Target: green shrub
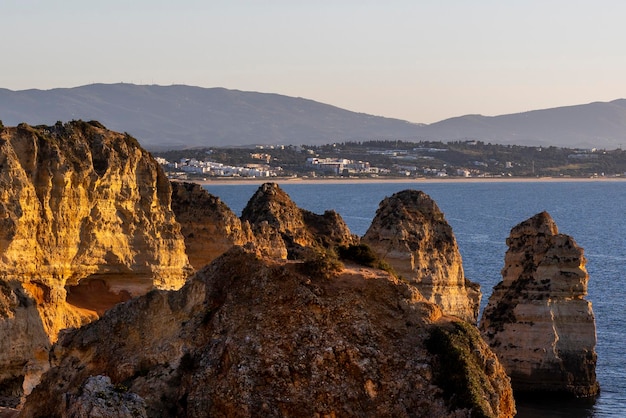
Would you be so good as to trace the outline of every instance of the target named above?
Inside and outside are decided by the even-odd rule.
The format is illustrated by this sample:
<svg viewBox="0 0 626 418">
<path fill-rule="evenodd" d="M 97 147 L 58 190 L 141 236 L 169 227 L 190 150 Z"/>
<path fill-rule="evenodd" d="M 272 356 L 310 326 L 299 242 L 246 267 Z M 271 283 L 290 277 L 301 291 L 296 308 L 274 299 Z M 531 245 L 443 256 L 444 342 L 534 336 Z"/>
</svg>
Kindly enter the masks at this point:
<svg viewBox="0 0 626 418">
<path fill-rule="evenodd" d="M 301 271 L 308 275 L 325 278 L 329 278 L 343 269 L 343 265 L 335 253 L 335 252 L 329 249 L 321 248 L 315 247 L 317 248 L 309 248 L 303 257 L 304 261 L 300 265 Z"/>
<path fill-rule="evenodd" d="M 490 408 L 483 395 L 489 384 L 485 377 L 483 368 L 475 352 L 478 347 L 478 341 L 480 337 L 477 330 L 470 329 L 471 325 L 459 322 L 455 322 L 449 325 L 432 327 L 429 337 L 426 341 L 426 347 L 430 353 L 435 355 L 437 360 L 433 368 L 434 376 L 434 383 L 442 389 L 444 398 L 447 402 L 450 409 L 460 409 L 467 408 L 471 410 L 471 417 L 491 417 Z"/>
<path fill-rule="evenodd" d="M 386 262 L 380 259 L 368 245 L 362 243 L 357 245 L 342 246 L 338 247 L 339 258 L 345 260 L 349 260 L 367 267 L 377 268 L 386 271 L 396 277 L 398 277 L 392 267 Z"/>
<path fill-rule="evenodd" d="M 372 267 L 376 267 L 376 263 L 378 262 L 378 258 L 371 248 L 365 244 L 356 244 L 358 245 L 341 246 L 338 248 L 339 256 L 340 258 L 353 261 L 361 265 Z"/>
</svg>

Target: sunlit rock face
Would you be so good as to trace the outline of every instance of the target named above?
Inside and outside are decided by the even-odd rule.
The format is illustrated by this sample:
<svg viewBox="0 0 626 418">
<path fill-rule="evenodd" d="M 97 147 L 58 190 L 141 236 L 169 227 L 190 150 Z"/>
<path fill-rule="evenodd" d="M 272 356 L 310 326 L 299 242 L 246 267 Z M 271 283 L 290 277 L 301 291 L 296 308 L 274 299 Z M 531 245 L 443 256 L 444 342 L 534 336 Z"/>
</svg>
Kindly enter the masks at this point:
<svg viewBox="0 0 626 418">
<path fill-rule="evenodd" d="M 427 300 L 438 305 L 447 314 L 454 315 L 472 323 L 476 324 L 481 295 L 479 285 L 471 282 L 464 277 L 461 256 L 452 229 L 436 204 L 426 193 L 414 190 L 404 190 L 384 199 L 380 204 L 373 221 L 362 240 L 374 250 L 379 257 L 391 265 L 401 277 L 417 287 Z"/>
<path fill-rule="evenodd" d="M 555 223 L 548 213 L 542 212 L 514 227 L 507 240 L 508 250 L 505 256 L 505 265 L 502 271 L 503 281 L 496 285 L 482 316 L 480 326 L 483 336 L 497 354 L 511 378 L 515 391 L 555 392 L 583 397 L 596 396 L 599 390 L 595 372 L 596 360 L 596 336 L 595 319 L 590 302 L 584 299 L 587 293 L 588 276 L 583 251 L 570 236 L 559 233 Z"/>
<path fill-rule="evenodd" d="M 107 396 L 110 411 L 119 411 L 119 397 L 106 388 L 124 386 L 124 393 L 150 416 L 204 417 L 209 416 L 280 416 L 473 417 L 513 417 L 515 410 L 509 378 L 475 327 L 443 314 L 438 307 L 424 300 L 416 288 L 381 270 L 352 265 L 322 277 L 303 270 L 301 263 L 268 257 L 250 247 L 234 247 L 197 273 L 180 291 L 154 291 L 111 309 L 100 320 L 62 335 L 52 352 L 53 366 L 28 398 L 21 413 L 30 417 L 66 417 L 74 402 L 103 407 L 98 400 L 83 394 L 96 383 L 105 384 L 101 396 Z M 455 379 L 440 372 L 451 360 Z M 108 376 L 109 383 L 93 376 Z"/>
<path fill-rule="evenodd" d="M 183 237 L 170 206 L 171 191 L 169 183 L 156 161 L 129 135 L 109 131 L 97 122 L 74 121 L 66 124 L 32 127 L 25 124 L 0 129 L 0 294 L 0 397 L 19 395 L 30 390 L 47 364 L 47 351 L 61 329 L 79 326 L 94 319 L 116 303 L 144 293 L 153 288 L 176 289 L 183 285 L 189 270 Z"/>
</svg>

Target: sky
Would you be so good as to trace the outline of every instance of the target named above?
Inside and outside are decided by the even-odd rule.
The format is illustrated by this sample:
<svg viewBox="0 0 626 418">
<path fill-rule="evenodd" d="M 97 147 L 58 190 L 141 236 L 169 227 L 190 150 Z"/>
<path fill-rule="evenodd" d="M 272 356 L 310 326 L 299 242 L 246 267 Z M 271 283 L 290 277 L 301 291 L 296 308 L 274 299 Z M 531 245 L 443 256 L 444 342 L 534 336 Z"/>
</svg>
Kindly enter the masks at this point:
<svg viewBox="0 0 626 418">
<path fill-rule="evenodd" d="M 176 84 L 254 91 L 307 98 L 357 112 L 402 119 L 418 123 L 429 123 L 464 114 L 498 115 L 626 97 L 626 23 L 626 3 L 622 0 L 390 0 L 380 1 L 358 0 L 204 0 L 161 1 L 157 0 L 0 0 L 0 57 L 0 88 L 15 90 L 72 87 L 93 83 Z"/>
</svg>

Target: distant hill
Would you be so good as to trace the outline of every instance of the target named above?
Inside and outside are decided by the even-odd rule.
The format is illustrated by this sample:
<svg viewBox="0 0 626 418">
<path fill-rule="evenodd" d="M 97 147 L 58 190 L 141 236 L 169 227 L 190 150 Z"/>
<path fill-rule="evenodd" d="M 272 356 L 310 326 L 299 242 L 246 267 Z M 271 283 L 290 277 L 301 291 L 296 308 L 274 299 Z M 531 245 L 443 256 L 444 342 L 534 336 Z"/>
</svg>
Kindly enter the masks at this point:
<svg viewBox="0 0 626 418">
<path fill-rule="evenodd" d="M 470 115 L 447 119 L 427 126 L 421 131 L 427 136 L 450 139 L 466 138 L 501 144 L 536 145 L 552 145 L 561 147 L 615 149 L 626 143 L 626 99 L 619 99 L 609 102 L 597 102 L 586 104 L 531 111 L 521 113 L 489 117 L 478 115 Z"/>
<path fill-rule="evenodd" d="M 11 91 L 0 89 L 0 119 L 7 125 L 13 125 L 23 121 L 32 124 L 52 124 L 58 120 L 65 121 L 75 119 L 98 120 L 110 129 L 128 132 L 137 138 L 148 149 L 180 148 L 204 146 L 234 146 L 256 144 L 322 144 L 349 139 L 383 138 L 388 139 L 414 137 L 417 133 L 415 125 L 405 121 L 352 112 L 310 100 L 278 95 L 213 88 L 202 88 L 179 85 L 171 86 L 143 86 L 128 84 L 95 84 L 67 89 Z"/>
<path fill-rule="evenodd" d="M 111 129 L 131 133 L 149 150 L 177 149 L 206 146 L 234 146 L 258 144 L 322 144 L 352 140 L 389 139 L 449 141 L 453 140 L 476 139 L 494 143 L 529 145 L 549 145 L 573 147 L 594 147 L 612 149 L 626 141 L 626 100 L 622 99 L 607 103 L 595 103 L 492 117 L 472 115 L 458 117 L 427 125 L 353 112 L 306 99 L 272 94 L 179 85 L 167 86 L 122 84 L 95 84 L 73 88 L 13 91 L 0 88 L 0 119 L 7 125 L 15 125 L 23 121 L 33 125 L 48 124 L 75 119 L 98 120 Z"/>
</svg>

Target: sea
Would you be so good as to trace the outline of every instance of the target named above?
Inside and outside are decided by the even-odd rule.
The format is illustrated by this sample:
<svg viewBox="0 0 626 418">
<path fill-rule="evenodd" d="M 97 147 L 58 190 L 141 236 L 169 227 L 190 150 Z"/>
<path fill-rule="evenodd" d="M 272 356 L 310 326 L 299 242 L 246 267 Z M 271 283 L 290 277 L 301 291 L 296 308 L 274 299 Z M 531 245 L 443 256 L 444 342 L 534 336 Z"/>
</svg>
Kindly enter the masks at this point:
<svg viewBox="0 0 626 418">
<path fill-rule="evenodd" d="M 493 288 L 501 279 L 507 236 L 515 225 L 544 210 L 552 216 L 561 232 L 570 235 L 585 251 L 589 276 L 589 293 L 587 299 L 592 302 L 596 320 L 598 361 L 596 370 L 601 392 L 595 402 L 559 402 L 543 399 L 517 400 L 518 417 L 553 417 L 557 418 L 626 417 L 626 277 L 626 181 L 578 181 L 432 182 L 425 181 L 365 183 L 284 182 L 279 184 L 298 206 L 319 214 L 331 209 L 339 213 L 353 233 L 363 236 L 370 225 L 380 201 L 398 191 L 407 189 L 422 190 L 434 199 L 453 229 L 462 257 L 466 277 L 481 284 L 483 295 L 481 311 L 485 306 Z M 210 193 L 219 196 L 238 216 L 259 185 L 234 184 L 211 184 L 204 186 Z"/>
</svg>

